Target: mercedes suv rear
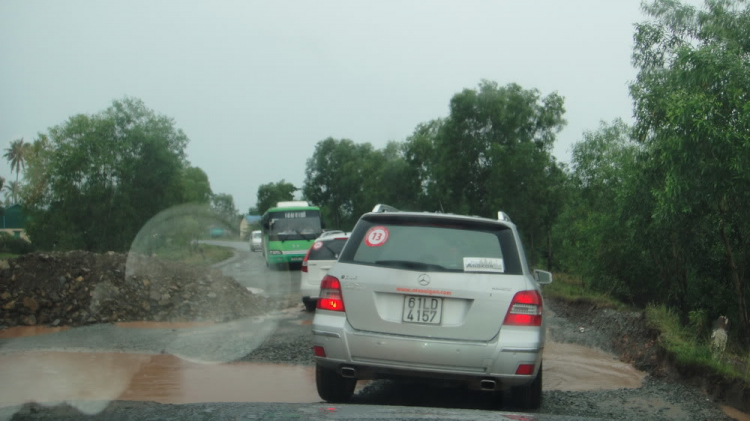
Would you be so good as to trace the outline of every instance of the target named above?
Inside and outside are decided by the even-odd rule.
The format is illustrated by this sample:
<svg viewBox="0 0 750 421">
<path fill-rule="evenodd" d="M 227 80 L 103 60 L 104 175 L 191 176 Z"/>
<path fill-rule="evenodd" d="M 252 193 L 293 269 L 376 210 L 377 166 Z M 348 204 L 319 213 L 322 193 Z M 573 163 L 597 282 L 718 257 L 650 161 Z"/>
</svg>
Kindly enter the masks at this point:
<svg viewBox="0 0 750 421">
<path fill-rule="evenodd" d="M 540 284 L 552 282 L 550 272 L 529 270 L 515 225 L 502 212 L 500 220 L 436 213 L 392 212 L 370 212 L 361 217 L 336 263 L 322 280 L 313 327 L 314 354 L 316 361 L 316 383 L 320 397 L 331 402 L 342 402 L 351 398 L 357 379 L 402 378 L 442 379 L 480 390 L 502 392 L 518 406 L 533 409 L 541 405 L 542 356 L 545 340 L 545 326 Z M 377 206 L 378 211 L 392 208 Z"/>
</svg>

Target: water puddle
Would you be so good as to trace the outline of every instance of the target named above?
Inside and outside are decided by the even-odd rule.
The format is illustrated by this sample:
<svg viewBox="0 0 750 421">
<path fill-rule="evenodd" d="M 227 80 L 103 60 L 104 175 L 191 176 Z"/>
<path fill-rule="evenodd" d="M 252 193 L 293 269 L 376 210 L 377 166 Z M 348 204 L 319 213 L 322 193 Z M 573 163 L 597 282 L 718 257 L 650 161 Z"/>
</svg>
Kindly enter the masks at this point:
<svg viewBox="0 0 750 421">
<path fill-rule="evenodd" d="M 212 322 L 162 322 L 137 321 L 133 322 L 120 322 L 114 323 L 114 326 L 121 328 L 161 329 L 185 329 L 189 328 L 211 326 L 217 324 Z M 34 336 L 60 332 L 71 328 L 68 326 L 55 327 L 43 326 L 17 326 L 0 330 L 0 339 L 8 339 Z"/>
<path fill-rule="evenodd" d="M 57 327 L 37 326 L 17 326 L 0 330 L 0 339 L 9 339 L 13 338 L 33 336 L 59 332 L 70 328 L 66 326 Z"/>
<path fill-rule="evenodd" d="M 544 353 L 544 390 L 574 391 L 607 390 L 626 388 L 637 388 L 641 386 L 646 373 L 639 371 L 630 365 L 620 361 L 613 355 L 603 351 L 572 344 L 547 341 Z"/>
<path fill-rule="evenodd" d="M 153 401 L 161 403 L 222 402 L 271 402 L 302 403 L 321 402 L 315 387 L 314 367 L 252 363 L 204 364 L 187 361 L 171 355 L 158 355 L 114 353 L 26 352 L 0 356 L 0 378 L 13 380 L 0 382 L 0 407 L 35 401 L 40 402 L 128 400 L 135 401 Z"/>
<path fill-rule="evenodd" d="M 160 329 L 178 329 L 209 326 L 216 324 L 212 322 L 164 322 L 142 321 L 136 321 L 134 322 L 119 322 L 115 323 L 115 327 L 126 328 Z"/>
</svg>

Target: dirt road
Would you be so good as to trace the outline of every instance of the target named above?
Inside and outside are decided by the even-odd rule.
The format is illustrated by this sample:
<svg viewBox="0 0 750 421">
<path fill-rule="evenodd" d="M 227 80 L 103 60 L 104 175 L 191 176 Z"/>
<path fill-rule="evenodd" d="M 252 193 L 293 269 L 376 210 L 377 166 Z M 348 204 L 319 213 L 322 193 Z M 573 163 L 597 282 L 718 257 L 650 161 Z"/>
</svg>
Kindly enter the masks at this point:
<svg viewBox="0 0 750 421">
<path fill-rule="evenodd" d="M 24 331 L 18 329 L 13 337 L 0 339 L 0 415 L 10 416 L 18 411 L 15 419 L 52 419 L 66 415 L 63 409 L 32 411 L 20 406 L 26 402 L 66 402 L 85 413 L 113 419 L 118 409 L 131 418 L 138 418 L 162 404 L 186 404 L 196 402 L 266 402 L 321 405 L 315 389 L 310 328 L 312 314 L 303 311 L 298 291 L 300 275 L 298 271 L 279 271 L 266 268 L 260 253 L 250 253 L 246 243 L 231 243 L 237 255 L 220 266 L 222 272 L 274 303 L 263 316 L 229 322 L 173 325 L 162 323 L 103 324 L 46 333 L 37 328 L 34 336 L 21 337 Z M 557 341 L 549 343 L 545 351 L 544 405 L 534 416 L 550 419 L 555 415 L 609 419 L 721 420 L 730 418 L 698 391 L 670 382 L 653 378 L 618 360 L 615 356 L 591 347 L 578 327 L 548 310 L 547 319 Z M 399 419 L 384 408 L 399 406 L 432 408 L 432 417 L 456 419 L 459 409 L 490 411 L 479 416 L 473 411 L 468 419 L 480 419 L 504 408 L 494 395 L 438 387 L 428 384 L 400 384 L 388 381 L 360 382 L 352 404 L 360 410 L 375 407 L 368 414 L 388 413 L 388 419 Z M 155 403 L 124 406 L 113 401 L 151 401 Z M 247 411 L 260 411 L 257 406 L 248 406 Z"/>
</svg>

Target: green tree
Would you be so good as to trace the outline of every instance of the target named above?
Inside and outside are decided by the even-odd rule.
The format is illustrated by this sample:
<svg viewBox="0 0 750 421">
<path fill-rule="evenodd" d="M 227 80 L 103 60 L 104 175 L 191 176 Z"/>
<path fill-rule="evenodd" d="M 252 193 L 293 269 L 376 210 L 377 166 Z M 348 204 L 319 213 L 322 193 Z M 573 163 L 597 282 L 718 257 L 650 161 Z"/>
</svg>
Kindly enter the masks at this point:
<svg viewBox="0 0 750 421">
<path fill-rule="evenodd" d="M 28 154 L 29 144 L 25 143 L 23 138 L 12 141 L 10 147 L 6 149 L 4 156 L 11 166 L 11 171 L 16 171 L 16 181 L 18 181 L 19 172 L 25 169 Z"/>
<path fill-rule="evenodd" d="M 639 209 L 632 207 L 630 203 L 648 204 L 649 188 L 642 188 L 643 174 L 637 165 L 636 158 L 642 148 L 631 138 L 631 128 L 619 119 L 610 124 L 602 123 L 596 132 L 584 132 L 583 139 L 574 145 L 572 153 L 571 171 L 564 190 L 567 197 L 565 204 L 554 226 L 554 237 L 563 269 L 581 276 L 594 288 L 614 295 L 623 300 L 645 304 L 641 299 L 652 300 L 657 291 L 645 290 L 654 294 L 649 296 L 641 287 L 644 283 L 653 283 L 653 276 L 639 269 L 643 267 L 653 268 L 651 255 L 643 256 L 639 254 L 649 244 L 643 239 L 648 224 L 638 219 L 643 215 L 650 212 L 650 207 Z M 642 182 L 633 188 L 635 179 Z"/>
<path fill-rule="evenodd" d="M 731 287 L 740 331 L 749 331 L 747 266 L 750 262 L 750 220 L 746 209 L 750 209 L 750 111 L 750 66 L 748 60 L 750 53 L 750 3 L 744 1 L 708 0 L 704 11 L 669 0 L 659 0 L 644 6 L 644 10 L 655 20 L 637 25 L 633 61 L 640 71 L 630 90 L 635 102 L 636 130 L 638 138 L 650 150 L 650 155 L 664 176 L 653 188 L 655 199 L 654 222 L 670 233 L 676 261 L 682 262 L 684 279 L 692 274 L 711 273 L 711 269 L 698 266 L 691 258 L 698 248 L 722 250 L 724 272 L 717 276 L 730 282 L 716 282 L 716 288 Z"/>
<path fill-rule="evenodd" d="M 358 204 L 355 195 L 361 188 L 362 181 L 360 163 L 361 155 L 369 153 L 372 149 L 371 144 L 359 145 L 348 139 L 335 140 L 331 137 L 317 143 L 312 157 L 307 160 L 306 177 L 303 188 L 303 197 L 315 204 L 321 206 L 323 219 L 328 227 L 346 229 L 352 227 L 358 216 L 354 208 Z"/>
<path fill-rule="evenodd" d="M 182 178 L 183 202 L 188 203 L 210 203 L 212 194 L 210 183 L 206 174 L 201 168 L 195 167 L 186 167 L 183 171 Z"/>
<path fill-rule="evenodd" d="M 4 186 L 5 190 L 5 194 L 6 202 L 10 204 L 14 204 L 19 203 L 19 199 L 21 190 L 21 184 L 17 181 L 12 181 Z"/>
<path fill-rule="evenodd" d="M 347 138 L 339 140 L 328 138 L 318 143 L 312 157 L 308 159 L 303 194 L 306 199 L 321 206 L 323 218 L 328 227 L 350 230 L 362 214 L 368 212 L 378 203 L 382 203 L 401 208 L 408 209 L 414 205 L 419 195 L 419 180 L 414 177 L 414 172 L 407 161 L 405 145 L 397 142 L 390 142 L 381 150 L 377 150 L 369 143 L 357 144 Z"/>
<path fill-rule="evenodd" d="M 444 123 L 443 120 L 438 119 L 419 124 L 415 129 L 412 135 L 407 138 L 404 147 L 404 159 L 407 165 L 407 172 L 404 182 L 415 186 L 414 203 L 417 209 L 424 209 L 444 211 L 443 202 L 448 201 L 444 189 L 440 188 L 435 178 L 436 166 L 436 140 Z"/>
<path fill-rule="evenodd" d="M 232 194 L 218 193 L 211 196 L 211 207 L 219 216 L 231 226 L 234 227 L 234 223 L 238 215 L 238 211 L 235 206 Z"/>
<path fill-rule="evenodd" d="M 93 115 L 75 115 L 62 124 L 49 129 L 47 140 L 40 140 L 38 156 L 29 160 L 29 171 L 34 178 L 28 192 L 28 206 L 32 216 L 28 228 L 29 234 L 40 248 L 83 249 L 94 251 L 127 250 L 139 230 L 153 215 L 180 202 L 182 198 L 182 175 L 185 164 L 184 150 L 188 140 L 182 131 L 175 128 L 173 120 L 155 113 L 137 99 L 127 98 L 115 101 L 103 112 Z"/>
<path fill-rule="evenodd" d="M 292 184 L 282 179 L 282 180 L 275 183 L 269 183 L 259 186 L 257 193 L 257 202 L 255 212 L 254 214 L 261 215 L 266 212 L 269 208 L 275 207 L 277 202 L 284 201 L 290 201 L 294 199 L 294 191 L 300 190 Z"/>
<path fill-rule="evenodd" d="M 49 186 L 48 171 L 50 154 L 52 149 L 50 140 L 46 134 L 39 134 L 38 136 L 30 146 L 26 157 L 27 165 L 24 175 L 24 183 L 21 190 L 21 200 L 25 203 L 40 203 L 45 195 L 51 194 L 48 190 Z"/>
<path fill-rule="evenodd" d="M 452 97 L 450 104 L 450 114 L 447 118 L 418 126 L 413 135 L 407 140 L 405 158 L 412 168 L 411 177 L 416 178 L 418 202 L 424 207 L 449 212 L 495 217 L 498 210 L 506 211 L 521 229 L 533 264 L 538 250 L 544 250 L 549 264 L 551 264 L 550 229 L 556 213 L 560 209 L 562 196 L 555 193 L 565 177 L 550 152 L 557 133 L 565 125 L 563 98 L 555 93 L 542 97 L 537 89 L 527 90 L 516 84 L 501 86 L 494 82 L 481 81 L 478 90 L 466 89 Z"/>
</svg>

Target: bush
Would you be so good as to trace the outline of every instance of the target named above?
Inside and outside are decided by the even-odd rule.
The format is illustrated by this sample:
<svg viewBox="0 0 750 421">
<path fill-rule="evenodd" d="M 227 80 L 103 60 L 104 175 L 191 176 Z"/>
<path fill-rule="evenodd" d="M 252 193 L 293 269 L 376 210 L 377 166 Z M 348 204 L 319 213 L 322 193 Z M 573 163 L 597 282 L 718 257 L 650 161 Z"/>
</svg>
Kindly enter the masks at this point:
<svg viewBox="0 0 750 421">
<path fill-rule="evenodd" d="M 5 232 L 0 232 L 0 253 L 23 254 L 32 252 L 34 248 L 32 244 L 20 238 L 17 238 Z"/>
</svg>

